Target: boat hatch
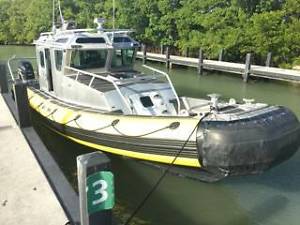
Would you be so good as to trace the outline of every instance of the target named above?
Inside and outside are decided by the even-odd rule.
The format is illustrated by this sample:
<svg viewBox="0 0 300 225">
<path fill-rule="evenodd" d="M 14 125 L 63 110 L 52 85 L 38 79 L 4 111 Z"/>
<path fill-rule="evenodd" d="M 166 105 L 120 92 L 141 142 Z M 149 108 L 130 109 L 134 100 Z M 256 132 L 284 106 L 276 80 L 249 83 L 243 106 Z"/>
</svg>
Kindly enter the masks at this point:
<svg viewBox="0 0 300 225">
<path fill-rule="evenodd" d="M 140 97 L 140 100 L 143 106 L 146 108 L 154 106 L 154 105 L 150 97 L 148 96 L 142 96 L 144 97 Z"/>
<path fill-rule="evenodd" d="M 131 108 L 133 109 L 136 114 L 143 115 L 176 115 L 177 113 L 173 104 L 170 103 L 161 96 L 158 92 L 154 91 L 153 92 L 141 93 L 137 94 L 133 94 L 129 96 Z"/>
</svg>

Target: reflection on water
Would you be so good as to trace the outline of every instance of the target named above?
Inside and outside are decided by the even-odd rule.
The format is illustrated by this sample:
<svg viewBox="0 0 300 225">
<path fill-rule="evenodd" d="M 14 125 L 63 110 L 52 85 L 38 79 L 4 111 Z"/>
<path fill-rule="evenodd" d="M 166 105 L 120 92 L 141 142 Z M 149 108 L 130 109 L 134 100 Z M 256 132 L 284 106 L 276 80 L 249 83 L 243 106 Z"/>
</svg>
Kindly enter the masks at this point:
<svg viewBox="0 0 300 225">
<path fill-rule="evenodd" d="M 134 224 L 169 225 L 236 225 L 254 225 L 258 224 L 271 225 L 298 225 L 300 208 L 300 151 L 288 161 L 260 175 L 243 177 L 232 177 L 217 183 L 210 184 L 171 175 L 167 176 L 158 189 L 137 216 Z M 171 71 L 170 75 L 180 95 L 186 95 L 196 97 L 206 97 L 207 94 L 215 92 L 222 94 L 225 99 L 233 97 L 240 101 L 244 98 L 255 98 L 256 101 L 288 106 L 300 117 L 300 86 L 292 84 L 260 80 L 251 80 L 248 84 L 243 83 L 240 75 L 226 75 L 215 73 L 208 73 L 200 78 L 194 69 L 176 68 Z M 124 220 L 132 212 L 162 173 L 160 170 L 136 161 L 110 155 L 116 179 L 116 198 L 118 203 L 115 211 Z M 93 150 L 82 146 L 55 134 L 43 126 L 41 121 L 34 119 L 36 129 L 69 179 L 76 188 L 76 156 Z M 33 54 L 33 48 L 8 47 L 4 48 L 0 46 L 0 59 L 7 58 L 8 52 L 13 52 L 21 55 L 24 51 L 28 55 Z M 152 64 L 156 67 L 165 68 L 159 64 Z M 33 118 L 37 117 L 33 113 Z"/>
</svg>

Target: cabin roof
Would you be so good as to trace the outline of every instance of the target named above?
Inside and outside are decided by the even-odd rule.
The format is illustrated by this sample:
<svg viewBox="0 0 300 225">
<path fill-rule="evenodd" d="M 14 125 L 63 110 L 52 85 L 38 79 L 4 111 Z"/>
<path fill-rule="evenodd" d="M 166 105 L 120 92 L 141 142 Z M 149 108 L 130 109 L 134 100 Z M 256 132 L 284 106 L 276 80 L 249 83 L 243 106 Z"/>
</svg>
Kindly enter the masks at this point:
<svg viewBox="0 0 300 225">
<path fill-rule="evenodd" d="M 76 29 L 72 30 L 68 30 L 52 32 L 42 33 L 38 39 L 33 43 L 38 46 L 43 46 L 52 48 L 67 49 L 102 49 L 125 48 L 136 47 L 140 45 L 127 34 L 131 31 L 125 30 L 106 30 L 84 29 Z"/>
</svg>

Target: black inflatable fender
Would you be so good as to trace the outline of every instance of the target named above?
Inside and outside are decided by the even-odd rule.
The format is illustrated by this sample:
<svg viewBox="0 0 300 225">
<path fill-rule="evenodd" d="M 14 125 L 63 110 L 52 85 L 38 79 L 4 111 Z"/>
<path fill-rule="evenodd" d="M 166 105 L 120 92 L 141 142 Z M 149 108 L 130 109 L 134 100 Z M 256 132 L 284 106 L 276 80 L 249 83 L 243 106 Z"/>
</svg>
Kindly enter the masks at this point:
<svg viewBox="0 0 300 225">
<path fill-rule="evenodd" d="M 197 129 L 197 142 L 199 161 L 203 168 L 213 173 L 230 174 L 241 174 L 258 173 L 288 158 L 296 152 L 300 144 L 300 125 L 298 119 L 289 109 L 280 106 L 270 112 L 244 119 L 228 121 L 220 121 L 207 119 L 201 122 Z"/>
</svg>

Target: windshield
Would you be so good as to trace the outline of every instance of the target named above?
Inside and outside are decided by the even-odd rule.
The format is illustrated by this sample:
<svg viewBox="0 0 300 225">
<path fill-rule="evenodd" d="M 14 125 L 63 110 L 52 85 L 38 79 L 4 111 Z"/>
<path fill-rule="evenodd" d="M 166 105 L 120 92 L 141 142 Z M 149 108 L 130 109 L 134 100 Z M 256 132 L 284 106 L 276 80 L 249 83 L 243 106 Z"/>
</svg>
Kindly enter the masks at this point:
<svg viewBox="0 0 300 225">
<path fill-rule="evenodd" d="M 107 53 L 108 52 L 105 48 L 104 50 L 76 50 L 72 52 L 71 59 L 71 67 L 73 67 L 79 69 L 87 69 L 104 68 L 106 63 Z"/>
<path fill-rule="evenodd" d="M 132 67 L 133 66 L 134 58 L 134 49 L 116 49 L 118 50 L 114 50 L 113 54 L 111 67 L 114 68 L 128 67 Z"/>
</svg>

